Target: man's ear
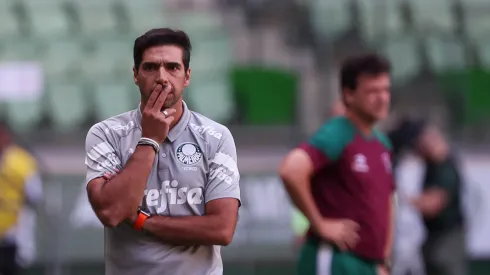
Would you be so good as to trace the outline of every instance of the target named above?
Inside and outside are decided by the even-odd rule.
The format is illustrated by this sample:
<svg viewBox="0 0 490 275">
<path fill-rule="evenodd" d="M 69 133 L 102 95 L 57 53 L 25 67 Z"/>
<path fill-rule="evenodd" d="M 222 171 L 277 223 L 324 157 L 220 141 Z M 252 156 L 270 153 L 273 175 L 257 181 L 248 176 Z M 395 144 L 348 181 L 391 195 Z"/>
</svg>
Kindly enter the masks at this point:
<svg viewBox="0 0 490 275">
<path fill-rule="evenodd" d="M 191 70 L 190 67 L 187 71 L 185 76 L 184 87 L 187 87 L 190 83 L 191 74 Z"/>
<path fill-rule="evenodd" d="M 342 91 L 342 97 L 343 97 L 345 101 L 345 105 L 347 106 L 351 105 L 354 99 L 353 97 L 354 91 L 350 89 L 346 88 L 345 87 Z"/>
<path fill-rule="evenodd" d="M 133 66 L 133 79 L 135 84 L 138 85 L 138 81 L 137 78 L 138 72 L 135 66 Z"/>
</svg>

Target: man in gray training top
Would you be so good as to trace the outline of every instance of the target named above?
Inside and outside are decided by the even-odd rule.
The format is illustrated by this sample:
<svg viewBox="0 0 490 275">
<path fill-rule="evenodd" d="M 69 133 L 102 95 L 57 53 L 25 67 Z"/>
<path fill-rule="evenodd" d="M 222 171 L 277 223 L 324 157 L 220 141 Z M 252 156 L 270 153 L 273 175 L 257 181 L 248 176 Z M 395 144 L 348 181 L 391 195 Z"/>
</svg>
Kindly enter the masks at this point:
<svg viewBox="0 0 490 275">
<path fill-rule="evenodd" d="M 134 80 L 141 92 L 141 103 L 138 108 L 95 124 L 89 131 L 86 141 L 87 191 L 90 202 L 97 216 L 105 226 L 106 275 L 208 275 L 223 274 L 223 268 L 219 247 L 230 244 L 236 226 L 240 197 L 236 150 L 232 135 L 226 127 L 188 109 L 182 98 L 183 89 L 190 84 L 190 71 L 189 67 L 191 46 L 188 36 L 181 31 L 164 28 L 150 30 L 134 41 Z"/>
</svg>

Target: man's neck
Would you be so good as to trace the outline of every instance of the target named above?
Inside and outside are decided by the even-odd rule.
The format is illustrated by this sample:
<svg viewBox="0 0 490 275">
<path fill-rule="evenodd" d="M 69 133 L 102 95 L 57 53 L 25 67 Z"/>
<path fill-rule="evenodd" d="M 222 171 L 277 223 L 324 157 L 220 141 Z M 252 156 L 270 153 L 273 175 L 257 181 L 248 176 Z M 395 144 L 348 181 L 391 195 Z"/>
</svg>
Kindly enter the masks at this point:
<svg viewBox="0 0 490 275">
<path fill-rule="evenodd" d="M 358 114 L 350 110 L 346 110 L 345 115 L 359 130 L 362 134 L 368 136 L 372 134 L 373 126 L 374 128 L 374 123 L 368 121 Z"/>
</svg>

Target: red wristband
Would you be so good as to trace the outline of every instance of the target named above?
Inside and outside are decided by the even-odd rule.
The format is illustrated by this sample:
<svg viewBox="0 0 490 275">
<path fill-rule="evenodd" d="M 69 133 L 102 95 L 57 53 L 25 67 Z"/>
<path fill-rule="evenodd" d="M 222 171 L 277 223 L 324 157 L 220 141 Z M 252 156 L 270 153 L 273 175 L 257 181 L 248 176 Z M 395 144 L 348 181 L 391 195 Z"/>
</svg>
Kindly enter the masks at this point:
<svg viewBox="0 0 490 275">
<path fill-rule="evenodd" d="M 141 231 L 143 229 L 143 225 L 146 220 L 149 216 L 148 214 L 141 211 L 139 211 L 138 214 L 137 218 L 133 225 L 133 228 L 139 231 Z"/>
</svg>

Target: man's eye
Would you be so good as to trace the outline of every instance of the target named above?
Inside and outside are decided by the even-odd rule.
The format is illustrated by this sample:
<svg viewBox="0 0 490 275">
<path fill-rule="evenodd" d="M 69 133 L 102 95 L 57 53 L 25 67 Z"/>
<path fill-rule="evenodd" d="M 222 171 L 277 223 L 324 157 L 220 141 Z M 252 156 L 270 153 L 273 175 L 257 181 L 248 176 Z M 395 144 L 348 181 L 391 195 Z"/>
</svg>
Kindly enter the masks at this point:
<svg viewBox="0 0 490 275">
<path fill-rule="evenodd" d="M 147 71 L 153 71 L 158 69 L 158 66 L 153 64 L 148 64 L 144 66 L 144 69 Z"/>
</svg>

